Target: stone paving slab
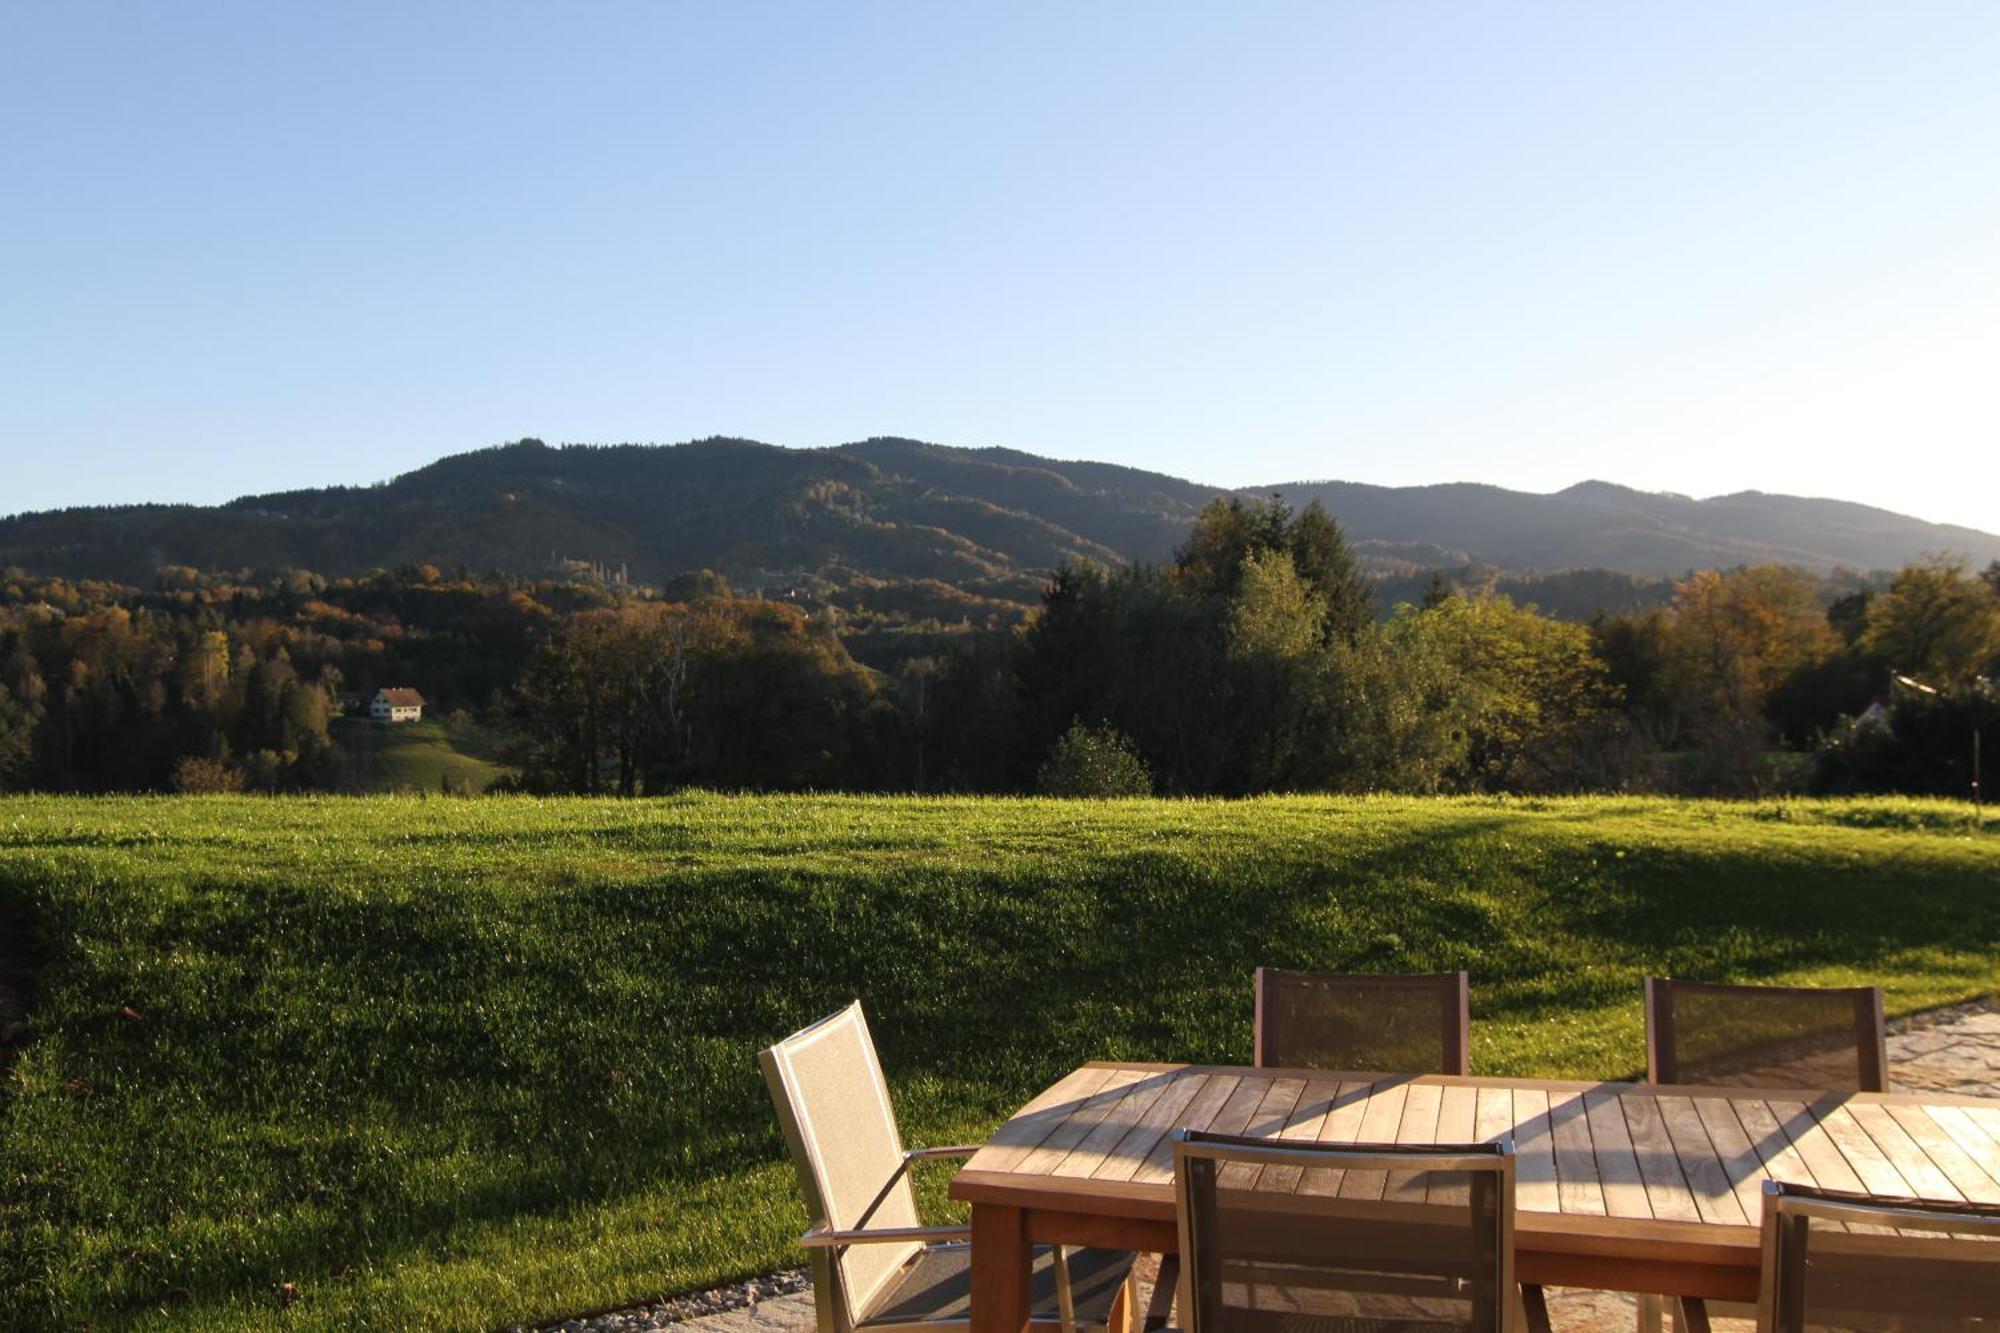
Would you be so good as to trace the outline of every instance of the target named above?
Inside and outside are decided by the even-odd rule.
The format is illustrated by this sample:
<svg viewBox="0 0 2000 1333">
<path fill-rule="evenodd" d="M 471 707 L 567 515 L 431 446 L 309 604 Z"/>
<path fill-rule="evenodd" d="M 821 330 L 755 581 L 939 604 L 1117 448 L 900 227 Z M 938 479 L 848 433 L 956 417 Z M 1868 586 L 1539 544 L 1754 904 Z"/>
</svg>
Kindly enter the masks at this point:
<svg viewBox="0 0 2000 1333">
<path fill-rule="evenodd" d="M 1928 1091 L 2000 1097 L 2000 1008 L 1991 1001 L 1977 1001 L 1892 1022 L 1888 1040 L 1892 1085 L 1897 1091 Z M 755 1303 L 749 1307 L 690 1319 L 637 1322 L 574 1321 L 554 1327 L 586 1333 L 615 1333 L 679 1324 L 678 1333 L 810 1333 L 816 1322 L 810 1290 Z M 1557 1288 L 1549 1291 L 1551 1321 L 1560 1333 L 1632 1333 L 1637 1322 L 1636 1300 L 1629 1295 Z M 1715 1329 L 1730 1333 L 1754 1328 L 1752 1320 L 1714 1319 Z M 1157 1264 L 1142 1265 L 1142 1310 L 1150 1296 L 1150 1282 Z M 605 1321 L 630 1316 L 604 1316 Z"/>
</svg>

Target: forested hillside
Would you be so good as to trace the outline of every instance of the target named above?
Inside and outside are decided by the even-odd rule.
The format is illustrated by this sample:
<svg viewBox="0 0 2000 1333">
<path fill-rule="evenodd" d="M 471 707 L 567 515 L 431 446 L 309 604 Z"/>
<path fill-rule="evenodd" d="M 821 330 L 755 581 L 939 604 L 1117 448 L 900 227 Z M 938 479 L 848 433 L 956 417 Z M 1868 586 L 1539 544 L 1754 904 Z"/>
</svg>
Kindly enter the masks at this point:
<svg viewBox="0 0 2000 1333">
<path fill-rule="evenodd" d="M 1033 583 L 1033 607 L 937 583 L 855 582 L 845 606 L 797 590 L 745 592 L 710 570 L 654 584 L 446 572 L 427 564 L 334 579 L 299 569 L 250 577 L 167 567 L 140 584 L 0 575 L 0 790 L 363 790 L 408 784 L 413 768 L 379 763 L 393 747 L 357 714 L 376 687 L 412 687 L 464 737 L 503 733 L 479 772 L 531 790 L 640 795 L 688 788 L 1240 795 L 1271 791 L 1770 791 L 1810 782 L 1833 791 L 1969 792 L 1972 738 L 2000 727 L 2000 567 L 1926 561 L 1844 591 L 1782 565 L 1699 572 L 1665 587 L 1578 574 L 1547 586 L 1568 595 L 1668 599 L 1580 619 L 1552 618 L 1493 584 L 1463 590 L 1439 571 L 1384 604 L 1394 581 L 1370 580 L 1328 513 L 1233 497 L 1210 502 L 1166 564 L 1074 564 Z M 425 762 L 422 784 L 459 790 L 474 776 Z"/>
<path fill-rule="evenodd" d="M 0 563 L 40 575 L 144 581 L 163 564 L 218 570 L 299 568 L 338 578 L 417 562 L 540 578 L 580 565 L 654 584 L 693 569 L 714 569 L 742 588 L 830 590 L 932 580 L 971 596 L 1032 605 L 1042 577 L 1064 563 L 1163 563 L 1219 488 L 1126 467 L 882 438 L 828 449 L 792 450 L 742 440 L 714 439 L 673 446 L 548 447 L 535 440 L 446 458 L 380 484 L 250 496 L 216 507 L 153 505 L 62 510 L 0 518 Z M 1841 502 L 1749 493 L 1699 501 L 1589 482 L 1548 497 L 1473 485 L 1391 488 L 1344 483 L 1290 483 L 1244 489 L 1243 495 L 1279 494 L 1298 510 L 1316 498 L 1347 532 L 1365 571 L 1388 576 L 1459 566 L 1473 575 L 1599 569 L 1656 578 L 1745 564 L 1784 563 L 1821 571 L 1890 569 L 1945 551 L 1979 566 L 2000 558 L 2000 537 Z"/>
</svg>

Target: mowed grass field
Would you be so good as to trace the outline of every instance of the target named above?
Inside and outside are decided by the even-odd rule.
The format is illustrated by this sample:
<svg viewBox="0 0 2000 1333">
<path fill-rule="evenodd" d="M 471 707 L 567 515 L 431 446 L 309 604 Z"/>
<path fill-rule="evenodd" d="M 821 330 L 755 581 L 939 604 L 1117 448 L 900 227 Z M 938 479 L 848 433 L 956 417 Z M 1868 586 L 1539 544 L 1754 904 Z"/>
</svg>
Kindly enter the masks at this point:
<svg viewBox="0 0 2000 1333">
<path fill-rule="evenodd" d="M 1641 1067 L 1641 975 L 1885 985 L 1897 1013 L 1991 992 L 2000 973 L 2000 826 L 1974 828 L 1968 807 L 1891 801 L 1724 805 L 1645 800 L 1278 799 L 1228 803 L 697 797 L 657 801 L 209 798 L 0 800 L 0 919 L 27 923 L 45 957 L 31 1043 L 9 1076 L 0 1119 L 0 1328 L 491 1328 L 703 1285 L 797 1261 L 791 1241 L 806 1222 L 753 1058 L 757 1047 L 859 995 L 868 1007 L 911 1143 L 976 1140 L 1027 1097 L 1081 1060 L 1115 1057 L 1248 1062 L 1253 966 L 1472 972 L 1475 1072 L 1624 1077 Z"/>
<path fill-rule="evenodd" d="M 499 733 L 470 722 L 433 719 L 393 724 L 362 718 L 343 718 L 334 725 L 334 737 L 348 753 L 360 791 L 380 793 L 437 793 L 444 789 L 480 793 L 497 778 L 510 771 L 500 759 L 503 739 Z"/>
</svg>

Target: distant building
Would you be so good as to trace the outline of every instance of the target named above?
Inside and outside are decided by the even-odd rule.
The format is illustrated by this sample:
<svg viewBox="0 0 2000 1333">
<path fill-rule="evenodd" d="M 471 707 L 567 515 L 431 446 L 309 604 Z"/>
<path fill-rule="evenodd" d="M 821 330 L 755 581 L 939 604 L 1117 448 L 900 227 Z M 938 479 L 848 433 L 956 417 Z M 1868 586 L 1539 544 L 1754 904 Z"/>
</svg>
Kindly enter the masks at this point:
<svg viewBox="0 0 2000 1333">
<path fill-rule="evenodd" d="M 411 688 L 393 687 L 378 689 L 369 706 L 369 715 L 373 720 L 396 723 L 420 720 L 425 702 L 419 692 Z"/>
</svg>

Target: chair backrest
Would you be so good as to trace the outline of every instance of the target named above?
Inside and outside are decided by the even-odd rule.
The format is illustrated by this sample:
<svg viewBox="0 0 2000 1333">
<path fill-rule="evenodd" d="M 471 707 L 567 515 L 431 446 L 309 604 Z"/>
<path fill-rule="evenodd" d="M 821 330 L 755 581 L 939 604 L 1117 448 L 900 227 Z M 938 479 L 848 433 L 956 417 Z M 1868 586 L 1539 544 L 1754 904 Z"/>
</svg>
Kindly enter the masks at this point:
<svg viewBox="0 0 2000 1333">
<path fill-rule="evenodd" d="M 761 1051 L 759 1057 L 813 1223 L 839 1230 L 880 1227 L 913 1227 L 921 1224 L 907 1173 L 902 1171 L 903 1147 L 876 1051 L 859 1001 Z M 879 1290 L 919 1248 L 915 1241 L 847 1246 L 836 1251 L 829 1269 L 846 1327 L 853 1327 Z"/>
<path fill-rule="evenodd" d="M 1381 1072 L 1463 1074 L 1469 1073 L 1469 1008 L 1467 975 L 1463 971 L 1437 974 L 1345 974 L 1292 971 L 1261 967 L 1256 970 L 1254 1060 L 1257 1066 Z"/>
<path fill-rule="evenodd" d="M 1514 1162 L 1510 1143 L 1419 1147 L 1294 1143 L 1179 1130 L 1174 1149 L 1182 1267 L 1181 1316 L 1186 1333 L 1286 1333 L 1297 1328 L 1344 1327 L 1338 1320 L 1390 1317 L 1421 1320 L 1423 1328 L 1468 1333 L 1501 1333 L 1510 1326 L 1513 1303 Z"/>
<path fill-rule="evenodd" d="M 1647 978 L 1645 986 L 1648 1075 L 1651 1082 L 1882 1092 L 1887 1090 L 1887 1058 L 1882 996 L 1880 988 L 1805 988 L 1728 985 Z"/>
<path fill-rule="evenodd" d="M 1765 1184 L 1762 1281 L 1758 1318 L 1759 1333 L 1816 1333 L 1823 1329 L 1868 1333 L 1960 1333 L 2000 1327 L 2000 1206 L 1844 1194 L 1772 1181 Z"/>
</svg>

